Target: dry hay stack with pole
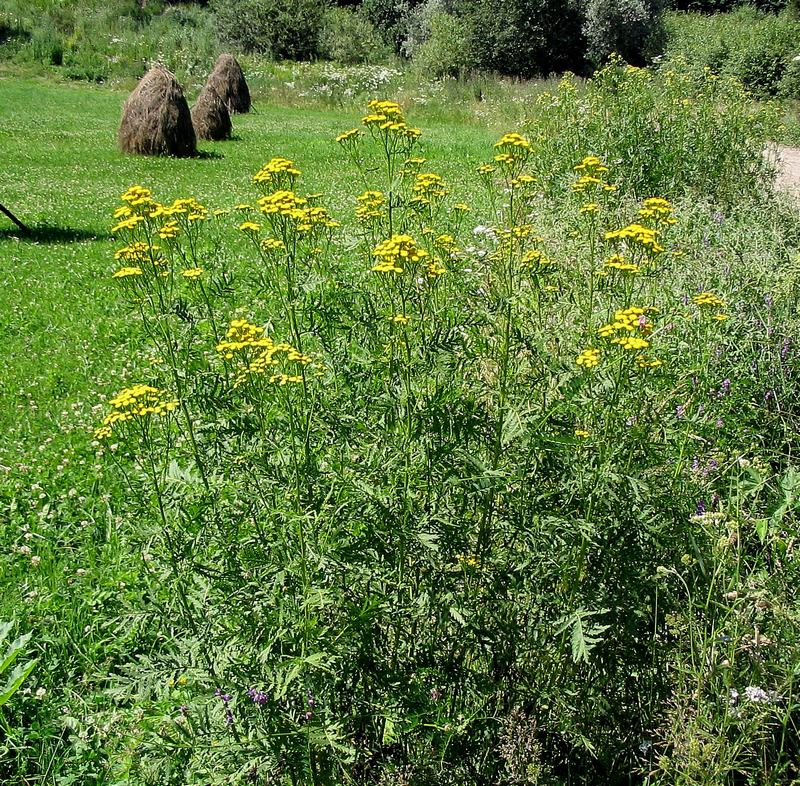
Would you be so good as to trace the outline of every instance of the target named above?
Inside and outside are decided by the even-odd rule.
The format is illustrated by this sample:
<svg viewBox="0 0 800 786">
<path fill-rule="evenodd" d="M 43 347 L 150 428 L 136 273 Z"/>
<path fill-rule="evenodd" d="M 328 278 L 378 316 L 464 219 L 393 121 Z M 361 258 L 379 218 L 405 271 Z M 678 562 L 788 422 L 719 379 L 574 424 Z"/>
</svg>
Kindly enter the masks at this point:
<svg viewBox="0 0 800 786">
<path fill-rule="evenodd" d="M 144 155 L 169 155 L 184 157 L 197 155 L 196 138 L 188 105 L 181 88 L 174 76 L 162 66 L 155 66 L 147 72 L 125 103 L 118 135 L 119 146 L 124 153 Z"/>
<path fill-rule="evenodd" d="M 191 119 L 198 139 L 217 141 L 229 139 L 231 135 L 232 126 L 229 112 L 227 107 L 214 88 L 207 83 L 201 91 L 191 111 Z"/>
<path fill-rule="evenodd" d="M 230 54 L 221 54 L 218 58 L 214 68 L 207 81 L 206 86 L 214 89 L 231 113 L 248 113 L 251 107 L 250 93 L 242 70 L 237 60 Z"/>
</svg>

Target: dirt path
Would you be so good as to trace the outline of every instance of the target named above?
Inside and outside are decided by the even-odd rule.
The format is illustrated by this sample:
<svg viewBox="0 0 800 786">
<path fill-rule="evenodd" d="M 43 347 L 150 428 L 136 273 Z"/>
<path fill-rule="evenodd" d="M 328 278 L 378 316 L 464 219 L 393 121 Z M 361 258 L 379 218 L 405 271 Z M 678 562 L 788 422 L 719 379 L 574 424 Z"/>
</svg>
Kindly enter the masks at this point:
<svg viewBox="0 0 800 786">
<path fill-rule="evenodd" d="M 774 151 L 770 151 L 768 155 L 771 159 L 776 160 L 778 167 L 778 172 L 776 180 L 776 187 L 780 190 L 796 193 L 800 197 L 800 148 L 782 145 L 778 145 Z"/>
</svg>

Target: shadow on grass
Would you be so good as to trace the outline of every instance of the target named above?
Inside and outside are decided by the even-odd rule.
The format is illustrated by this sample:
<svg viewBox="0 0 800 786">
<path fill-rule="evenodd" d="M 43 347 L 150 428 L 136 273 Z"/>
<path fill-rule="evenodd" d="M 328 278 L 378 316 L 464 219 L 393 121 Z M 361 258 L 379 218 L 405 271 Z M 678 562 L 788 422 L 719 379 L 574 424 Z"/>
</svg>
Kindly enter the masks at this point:
<svg viewBox="0 0 800 786">
<path fill-rule="evenodd" d="M 22 242 L 45 244 L 54 244 L 87 241 L 92 240 L 108 240 L 111 236 L 106 233 L 82 229 L 41 224 L 41 225 L 29 227 L 26 232 L 17 227 L 0 227 L 0 241 L 12 239 Z"/>
<path fill-rule="evenodd" d="M 218 152 L 214 151 L 198 150 L 198 151 L 195 157 L 202 160 L 211 159 L 224 159 L 224 155 Z"/>
</svg>

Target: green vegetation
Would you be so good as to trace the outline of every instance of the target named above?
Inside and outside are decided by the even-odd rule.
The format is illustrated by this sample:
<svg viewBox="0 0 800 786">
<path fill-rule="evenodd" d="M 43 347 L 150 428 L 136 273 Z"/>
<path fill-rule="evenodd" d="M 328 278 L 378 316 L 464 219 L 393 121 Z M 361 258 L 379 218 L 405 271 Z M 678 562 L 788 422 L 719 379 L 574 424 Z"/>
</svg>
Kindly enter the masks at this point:
<svg viewBox="0 0 800 786">
<path fill-rule="evenodd" d="M 668 54 L 684 68 L 691 68 L 699 72 L 707 68 L 713 73 L 734 76 L 757 97 L 764 98 L 778 96 L 789 99 L 800 99 L 800 61 L 795 60 L 800 54 L 800 22 L 788 15 L 774 16 L 746 6 L 731 13 L 706 16 L 691 14 L 670 14 L 667 19 L 669 41 Z"/>
<path fill-rule="evenodd" d="M 795 206 L 773 195 L 762 149 L 775 130 L 775 111 L 752 106 L 736 81 L 712 74 L 640 70 L 615 61 L 585 84 L 573 78 L 538 86 L 490 81 L 412 83 L 400 70 L 247 62 L 258 111 L 235 119 L 235 138 L 192 160 L 123 158 L 113 147 L 124 92 L 103 87 L 0 78 L 0 155 L 6 164 L 0 199 L 35 229 L 29 239 L 0 224 L 1 423 L 7 436 L 0 450 L 0 619 L 13 621 L 20 666 L 36 666 L 0 710 L 0 781 L 11 784 L 562 784 L 783 784 L 797 782 L 798 736 L 797 469 L 800 246 Z M 359 107 L 377 95 L 403 96 L 403 108 L 390 101 Z"/>
</svg>

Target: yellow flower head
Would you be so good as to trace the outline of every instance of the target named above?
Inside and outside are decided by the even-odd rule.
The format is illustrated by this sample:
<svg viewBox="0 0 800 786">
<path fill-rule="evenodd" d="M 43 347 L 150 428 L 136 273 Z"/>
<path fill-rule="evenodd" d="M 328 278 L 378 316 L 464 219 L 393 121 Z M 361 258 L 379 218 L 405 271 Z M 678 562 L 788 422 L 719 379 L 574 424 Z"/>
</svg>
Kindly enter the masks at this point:
<svg viewBox="0 0 800 786">
<path fill-rule="evenodd" d="M 143 270 L 139 267 L 122 267 L 113 274 L 112 278 L 120 279 L 139 276 L 143 276 Z"/>
<path fill-rule="evenodd" d="M 599 349 L 592 348 L 588 348 L 583 350 L 576 359 L 576 364 L 587 369 L 597 366 L 600 362 L 601 352 Z"/>
<path fill-rule="evenodd" d="M 253 182 L 259 185 L 265 185 L 277 189 L 291 189 L 297 177 L 301 174 L 299 169 L 295 165 L 293 161 L 282 157 L 274 157 L 261 168 L 253 177 Z"/>
<path fill-rule="evenodd" d="M 105 416 L 100 427 L 93 432 L 97 439 L 103 439 L 109 437 L 117 425 L 137 419 L 143 419 L 152 415 L 163 416 L 173 411 L 178 406 L 179 402 L 168 397 L 165 393 L 154 387 L 141 384 L 136 384 L 121 391 L 109 401 L 111 412 Z"/>
<path fill-rule="evenodd" d="M 417 246 L 413 238 L 408 235 L 393 235 L 389 239 L 382 242 L 373 250 L 372 254 L 378 261 L 372 268 L 373 272 L 388 273 L 403 273 L 405 265 L 417 263 L 429 255 L 427 251 Z"/>
<path fill-rule="evenodd" d="M 704 307 L 719 308 L 724 307 L 725 302 L 715 294 L 709 291 L 705 291 L 695 296 L 691 299 L 697 306 Z"/>
</svg>

